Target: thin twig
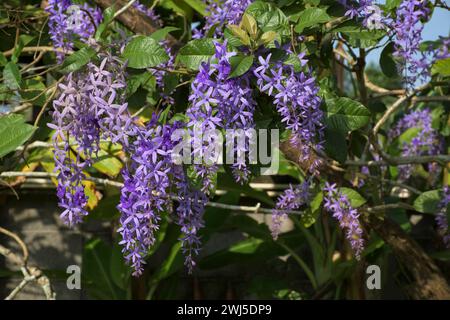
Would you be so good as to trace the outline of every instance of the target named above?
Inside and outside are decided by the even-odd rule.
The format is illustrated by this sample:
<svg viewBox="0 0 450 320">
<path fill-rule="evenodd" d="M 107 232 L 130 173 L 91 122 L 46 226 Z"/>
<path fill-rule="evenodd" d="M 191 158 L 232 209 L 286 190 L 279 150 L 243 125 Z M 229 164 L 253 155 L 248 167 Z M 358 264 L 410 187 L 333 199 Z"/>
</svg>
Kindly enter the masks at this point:
<svg viewBox="0 0 450 320">
<path fill-rule="evenodd" d="M 344 165 L 355 166 L 385 166 L 389 165 L 394 166 L 410 164 L 420 164 L 432 162 L 437 162 L 443 164 L 450 162 L 450 155 L 446 155 L 442 154 L 438 155 L 418 156 L 398 157 L 392 157 L 384 153 L 383 153 L 382 157 L 386 160 L 361 161 L 357 160 L 347 160 Z"/>
<path fill-rule="evenodd" d="M 132 5 L 136 2 L 136 0 L 132 0 L 130 1 L 123 7 L 115 13 L 112 20 L 113 20 L 123 13 L 124 12 Z"/>
</svg>

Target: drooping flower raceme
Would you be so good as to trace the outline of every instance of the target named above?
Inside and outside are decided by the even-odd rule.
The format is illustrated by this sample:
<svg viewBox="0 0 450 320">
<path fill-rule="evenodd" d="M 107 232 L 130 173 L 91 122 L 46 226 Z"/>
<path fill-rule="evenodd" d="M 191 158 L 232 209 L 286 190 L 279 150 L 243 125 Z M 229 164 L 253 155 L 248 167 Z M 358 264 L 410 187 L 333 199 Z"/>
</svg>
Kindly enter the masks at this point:
<svg viewBox="0 0 450 320">
<path fill-rule="evenodd" d="M 417 128 L 417 133 L 409 143 L 404 142 L 402 146 L 402 156 L 409 156 L 432 155 L 438 154 L 441 150 L 441 142 L 438 134 L 432 127 L 432 119 L 431 112 L 428 108 L 421 110 L 416 110 L 409 113 L 399 120 L 395 127 L 389 131 L 389 138 L 391 141 L 409 129 Z M 413 165 L 403 165 L 399 167 L 399 180 L 405 180 L 411 176 L 413 169 Z M 438 169 L 432 165 L 431 165 L 430 170 Z"/>
<path fill-rule="evenodd" d="M 53 122 L 47 126 L 57 131 L 53 137 L 55 161 L 56 165 L 55 169 L 58 173 L 58 196 L 60 200 L 60 206 L 65 210 L 61 216 L 64 222 L 71 225 L 81 222 L 83 216 L 87 214 L 85 208 L 86 202 L 81 181 L 85 178 L 82 170 L 91 165 L 92 158 L 99 149 L 99 143 L 101 139 L 109 139 L 113 142 L 119 142 L 126 146 L 127 142 L 126 130 L 132 124 L 122 92 L 125 86 L 124 73 L 116 60 L 110 56 L 105 56 L 99 66 L 93 63 L 89 63 L 85 71 L 74 74 L 69 74 L 65 83 L 60 85 L 61 94 L 53 103 L 53 109 L 52 114 Z M 70 149 L 71 144 L 75 144 L 78 155 L 74 156 Z M 84 162 L 80 157 L 80 153 L 85 157 Z"/>
<path fill-rule="evenodd" d="M 341 228 L 344 232 L 354 252 L 355 257 L 359 260 L 364 247 L 363 230 L 359 218 L 359 214 L 357 210 L 352 207 L 348 198 L 348 197 L 337 189 L 336 184 L 330 184 L 327 182 L 324 188 L 324 208 L 331 213 L 332 213 L 333 217 L 337 219 Z"/>
<path fill-rule="evenodd" d="M 439 232 L 441 233 L 443 237 L 443 241 L 447 248 L 450 248 L 450 230 L 448 221 L 447 214 L 448 207 L 450 203 L 450 187 L 448 186 L 444 186 L 443 191 L 443 197 L 440 202 L 439 205 L 439 210 L 436 216 L 436 221 Z"/>
<path fill-rule="evenodd" d="M 199 254 L 201 244 L 200 237 L 198 233 L 201 228 L 204 227 L 203 215 L 208 198 L 206 194 L 192 186 L 189 181 L 187 175 L 182 166 L 174 166 L 174 176 L 177 193 L 176 191 L 178 205 L 174 214 L 175 216 L 174 220 L 181 228 L 182 235 L 181 239 L 182 243 L 182 250 L 185 257 L 185 265 L 188 269 L 189 273 L 191 273 L 196 264 L 193 258 Z"/>
<path fill-rule="evenodd" d="M 170 154 L 173 142 L 171 140 L 172 130 L 171 126 L 161 126 L 156 124 L 155 118 L 144 127 L 136 126 L 130 136 L 131 142 L 128 149 L 130 153 L 130 163 L 127 168 L 123 170 L 124 186 L 121 190 L 121 198 L 118 208 L 122 214 L 120 218 L 120 227 L 118 231 L 122 237 L 121 243 L 125 257 L 135 270 L 136 275 L 142 274 L 144 259 L 150 247 L 155 243 L 155 232 L 158 228 L 162 213 L 170 211 L 171 201 L 168 190 L 171 183 L 169 177 L 172 166 Z"/>
<path fill-rule="evenodd" d="M 413 86 L 417 79 L 425 79 L 429 73 L 429 62 L 425 54 L 420 51 L 420 44 L 422 40 L 422 33 L 424 26 L 423 21 L 429 19 L 430 11 L 427 5 L 429 0 L 403 0 L 398 8 L 396 12 L 396 18 L 392 25 L 395 35 L 395 50 L 394 55 L 403 61 L 400 65 L 400 69 L 403 73 L 406 86 L 409 88 Z"/>
<path fill-rule="evenodd" d="M 187 268 L 191 272 L 195 264 L 194 258 L 198 254 L 200 247 L 200 240 L 198 232 L 203 226 L 203 214 L 207 199 L 206 195 L 192 186 L 184 170 L 183 166 L 175 164 L 172 160 L 173 148 L 180 142 L 172 137 L 175 131 L 182 128 L 182 124 L 178 122 L 162 125 L 157 122 L 156 116 L 144 126 L 135 126 L 130 134 L 130 143 L 127 151 L 130 155 L 130 161 L 128 167 L 123 170 L 124 186 L 121 190 L 121 199 L 118 208 L 122 214 L 120 218 L 120 227 L 118 231 L 122 237 L 121 243 L 125 258 L 134 269 L 134 276 L 142 273 L 146 255 L 155 241 L 155 233 L 158 229 L 162 215 L 172 213 L 175 221 L 181 228 L 182 233 L 181 242 Z M 179 204 L 173 214 L 173 199 Z"/>
<path fill-rule="evenodd" d="M 310 200 L 310 181 L 306 180 L 299 185 L 295 187 L 291 185 L 283 194 L 278 197 L 275 209 L 273 209 L 272 214 L 272 222 L 271 229 L 272 235 L 275 240 L 277 239 L 280 232 L 280 228 L 282 223 L 287 217 L 289 211 L 293 211 L 298 209 L 302 206 L 308 204 Z"/>
<path fill-rule="evenodd" d="M 223 31 L 226 25 L 235 25 L 239 23 L 245 10 L 254 0 L 222 0 L 218 1 L 212 0 L 206 0 L 207 7 L 207 11 L 210 14 L 205 17 L 205 25 L 202 31 L 198 30 L 194 30 L 194 38 L 199 38 L 203 37 L 205 33 L 214 28 L 214 34 L 217 39 L 223 35 Z"/>
<path fill-rule="evenodd" d="M 250 134 L 245 130 L 254 127 L 253 114 L 255 106 L 249 81 L 249 74 L 236 78 L 228 79 L 231 69 L 229 58 L 235 54 L 226 51 L 226 43 L 222 44 L 215 42 L 217 63 L 203 63 L 191 86 L 192 92 L 189 98 L 191 104 L 186 113 L 189 118 L 189 126 L 193 140 L 193 159 L 203 159 L 201 164 L 195 163 L 194 167 L 202 179 L 203 183 L 203 190 L 206 191 L 210 188 L 212 183 L 211 178 L 218 169 L 216 158 L 207 159 L 207 150 L 210 146 L 219 143 L 215 130 L 230 129 L 242 129 L 245 134 Z M 232 166 L 235 179 L 239 182 L 244 182 L 248 180 L 249 173 L 244 156 L 248 150 L 248 141 L 250 137 L 246 137 L 245 142 L 234 144 L 234 153 L 237 159 Z"/>
<path fill-rule="evenodd" d="M 319 150 L 323 150 L 323 134 L 324 130 L 323 119 L 323 113 L 320 107 L 321 103 L 321 99 L 318 95 L 319 87 L 315 84 L 315 80 L 310 74 L 303 72 L 295 72 L 292 65 L 285 65 L 280 62 L 270 63 L 271 53 L 265 58 L 259 56 L 259 65 L 254 71 L 259 89 L 263 92 L 274 98 L 274 103 L 287 129 L 291 130 L 291 140 L 292 144 L 298 147 L 301 155 L 299 161 L 309 163 L 309 169 L 310 173 L 317 174 L 317 170 L 320 165 L 320 160 L 316 157 L 312 157 L 313 149 Z M 304 66 L 307 61 L 303 58 L 304 54 L 300 54 L 299 59 Z"/>
<path fill-rule="evenodd" d="M 50 36 L 53 42 L 53 46 L 58 49 L 62 49 L 63 52 L 58 52 L 57 56 L 59 60 L 62 60 L 64 56 L 64 52 L 70 51 L 73 47 L 73 41 L 78 37 L 81 41 L 86 41 L 94 34 L 96 27 L 102 20 L 102 14 L 100 9 L 91 8 L 88 4 L 78 5 L 72 4 L 71 0 L 49 0 L 46 10 L 49 14 L 49 21 L 48 23 Z"/>
</svg>

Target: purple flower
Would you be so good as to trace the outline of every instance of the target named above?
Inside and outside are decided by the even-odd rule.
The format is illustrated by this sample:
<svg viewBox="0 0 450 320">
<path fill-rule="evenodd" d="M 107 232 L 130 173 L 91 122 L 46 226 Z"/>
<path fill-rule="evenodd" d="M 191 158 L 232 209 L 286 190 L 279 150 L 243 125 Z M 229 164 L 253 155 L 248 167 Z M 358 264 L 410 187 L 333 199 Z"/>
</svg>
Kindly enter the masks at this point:
<svg viewBox="0 0 450 320">
<path fill-rule="evenodd" d="M 305 204 L 309 204 L 310 198 L 310 194 L 309 190 L 310 186 L 310 180 L 305 180 L 304 182 L 294 188 L 291 184 L 289 189 L 285 190 L 283 194 L 278 197 L 275 209 L 273 209 L 272 214 L 272 224 L 271 229 L 274 240 L 277 239 L 280 232 L 280 228 L 283 221 L 286 219 L 289 212 L 298 209 Z"/>
<path fill-rule="evenodd" d="M 155 117 L 144 127 L 135 126 L 133 132 L 129 135 L 132 141 L 127 149 L 131 157 L 128 167 L 123 170 L 124 186 L 121 190 L 121 198 L 118 208 L 122 214 L 120 218 L 120 227 L 118 231 L 122 237 L 120 243 L 123 247 L 123 251 L 125 258 L 134 269 L 134 276 L 142 273 L 146 255 L 149 249 L 155 243 L 155 233 L 158 229 L 162 214 L 171 208 L 171 200 L 168 192 L 171 182 L 169 177 L 172 169 L 172 163 L 170 155 L 172 148 L 171 136 L 173 127 L 157 125 Z"/>
<path fill-rule="evenodd" d="M 200 249 L 200 239 L 197 232 L 203 227 L 203 216 L 204 208 L 208 200 L 205 194 L 191 186 L 185 173 L 183 166 L 175 164 L 172 160 L 172 150 L 180 141 L 172 139 L 174 131 L 183 127 L 178 121 L 171 125 L 162 125 L 157 123 L 157 115 L 144 126 L 135 126 L 133 131 L 130 135 L 130 143 L 127 151 L 130 155 L 129 165 L 123 170 L 124 186 L 121 191 L 121 199 L 118 208 L 122 214 L 120 218 L 120 227 L 118 231 L 122 237 L 121 243 L 125 258 L 134 269 L 134 275 L 138 276 L 142 273 L 147 253 L 155 241 L 155 233 L 159 228 L 161 216 L 172 212 L 173 200 L 177 199 L 178 205 L 174 214 L 174 220 L 181 228 L 182 235 L 181 240 L 186 265 L 190 273 L 195 265 L 194 259 Z"/>
<path fill-rule="evenodd" d="M 188 270 L 190 274 L 195 266 L 194 257 L 199 254 L 201 243 L 198 231 L 204 226 L 203 215 L 205 208 L 205 206 L 208 201 L 206 194 L 194 188 L 190 183 L 182 166 L 176 166 L 174 169 L 174 176 L 176 180 L 177 197 L 178 205 L 175 214 L 174 220 L 181 228 L 182 235 L 181 239 L 182 243 L 182 250 L 185 257 L 185 264 Z"/>
<path fill-rule="evenodd" d="M 144 14 L 156 25 L 160 27 L 162 27 L 163 24 L 159 16 L 159 15 L 156 14 L 152 8 L 149 8 L 143 4 L 142 4 L 138 1 L 137 1 L 133 3 L 133 6 L 139 11 Z"/>
<path fill-rule="evenodd" d="M 450 231 L 447 216 L 447 212 L 448 206 L 450 203 L 450 187 L 448 186 L 444 186 L 443 191 L 443 197 L 439 204 L 438 210 L 439 208 L 439 210 L 436 216 L 436 222 L 439 232 L 441 233 L 443 237 L 443 241 L 447 248 L 450 248 Z"/>
<path fill-rule="evenodd" d="M 309 162 L 313 151 L 313 146 L 317 150 L 323 150 L 323 138 L 324 132 L 323 117 L 323 113 L 320 107 L 321 103 L 321 99 L 318 95 L 319 88 L 315 83 L 315 79 L 309 74 L 302 72 L 295 72 L 292 65 L 285 65 L 280 62 L 274 64 L 270 63 L 271 54 L 264 58 L 259 55 L 258 60 L 260 64 L 253 72 L 257 79 L 258 86 L 261 91 L 273 97 L 276 108 L 282 118 L 281 120 L 285 125 L 287 129 L 291 131 L 291 142 L 301 150 L 300 162 Z M 309 168 L 310 173 L 317 174 L 317 170 L 320 165 L 319 159 L 315 157 Z M 302 64 L 307 64 L 303 54 L 299 54 L 299 58 Z"/>
<path fill-rule="evenodd" d="M 359 221 L 359 214 L 357 210 L 351 207 L 350 201 L 347 196 L 338 190 L 335 184 L 329 184 L 327 181 L 324 188 L 324 208 L 334 215 L 332 216 L 337 219 L 341 228 L 345 233 L 346 237 L 350 243 L 355 255 L 356 259 L 360 260 L 360 255 L 364 248 L 363 230 L 360 222 Z"/>
<path fill-rule="evenodd" d="M 61 216 L 64 222 L 71 226 L 80 222 L 87 212 L 84 208 L 87 202 L 82 182 L 85 177 L 82 171 L 91 165 L 93 157 L 99 149 L 100 138 L 109 139 L 113 142 L 120 142 L 124 147 L 128 145 L 127 132 L 132 122 L 127 109 L 127 105 L 124 101 L 123 91 L 125 87 L 124 71 L 113 56 L 105 56 L 99 66 L 89 63 L 84 71 L 68 74 L 65 83 L 59 86 L 61 92 L 57 99 L 53 101 L 52 123 L 47 125 L 56 131 L 53 137 L 54 147 L 55 169 L 58 173 L 58 190 L 59 204 L 64 210 Z M 76 156 L 70 149 L 70 144 L 76 144 L 78 154 Z M 81 162 L 80 153 L 84 155 L 85 161 Z"/>
<path fill-rule="evenodd" d="M 351 19 L 358 18 L 362 18 L 364 26 L 371 30 L 376 29 L 381 29 L 385 28 L 386 23 L 385 19 L 381 10 L 378 6 L 374 4 L 372 0 L 361 0 L 357 1 L 339 0 L 339 2 L 347 9 L 345 15 Z"/>
<path fill-rule="evenodd" d="M 394 55 L 403 61 L 400 65 L 400 69 L 403 73 L 405 82 L 408 88 L 412 87 L 418 78 L 423 79 L 429 75 L 429 64 L 424 53 L 420 52 L 419 46 L 422 40 L 422 33 L 424 26 L 423 21 L 429 19 L 430 11 L 427 5 L 429 0 L 403 0 L 396 12 L 396 18 L 392 26 L 396 36 L 395 41 L 395 50 Z"/>
<path fill-rule="evenodd" d="M 203 63 L 191 86 L 192 91 L 189 100 L 191 104 L 186 113 L 189 119 L 188 125 L 193 141 L 193 155 L 196 170 L 203 182 L 203 191 L 208 191 L 212 186 L 212 178 L 218 168 L 214 159 L 205 158 L 209 147 L 218 143 L 218 136 L 214 131 L 220 129 L 242 129 L 243 137 L 234 145 L 234 138 L 227 141 L 227 147 L 233 143 L 232 153 L 236 159 L 232 166 L 235 180 L 242 183 L 248 181 L 250 172 L 247 166 L 246 155 L 249 150 L 250 129 L 254 127 L 253 115 L 256 103 L 253 98 L 253 92 L 250 85 L 249 73 L 237 78 L 228 79 L 231 69 L 229 58 L 235 54 L 226 51 L 226 43 L 221 44 L 215 41 L 216 54 L 217 63 Z M 196 159 L 200 159 L 202 163 L 197 163 Z"/>
<path fill-rule="evenodd" d="M 73 42 L 77 37 L 86 42 L 94 33 L 96 27 L 102 20 L 102 15 L 100 9 L 94 9 L 85 3 L 83 6 L 75 5 L 69 0 L 49 0 L 48 5 L 45 10 L 49 13 L 49 32 L 55 48 L 61 49 L 65 52 L 73 49 Z M 60 62 L 64 57 L 64 53 L 58 52 L 57 57 Z"/>
<path fill-rule="evenodd" d="M 408 143 L 404 142 L 402 146 L 402 156 L 434 155 L 440 153 L 441 149 L 441 142 L 438 134 L 432 127 L 432 122 L 431 111 L 427 109 L 412 111 L 399 120 L 392 130 L 389 131 L 388 135 L 390 141 L 399 136 L 408 129 L 415 128 L 419 129 L 416 136 Z M 399 167 L 399 180 L 407 180 L 411 175 L 414 168 L 412 165 L 403 165 Z M 431 165 L 430 170 L 432 171 L 438 168 L 435 166 Z"/>
</svg>

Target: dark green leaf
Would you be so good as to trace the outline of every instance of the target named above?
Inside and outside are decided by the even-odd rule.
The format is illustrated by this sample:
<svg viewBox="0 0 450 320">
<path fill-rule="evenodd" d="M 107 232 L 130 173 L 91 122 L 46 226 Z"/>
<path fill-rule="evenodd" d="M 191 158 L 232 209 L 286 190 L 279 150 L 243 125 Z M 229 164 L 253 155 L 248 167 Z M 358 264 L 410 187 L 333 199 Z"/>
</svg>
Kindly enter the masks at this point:
<svg viewBox="0 0 450 320">
<path fill-rule="evenodd" d="M 425 213 L 433 213 L 431 214 L 438 212 L 439 208 L 439 204 L 442 198 L 442 192 L 439 190 L 430 190 L 432 191 L 427 191 L 419 195 L 414 202 L 414 207 L 418 212 Z"/>
<path fill-rule="evenodd" d="M 89 47 L 85 47 L 73 53 L 64 60 L 61 71 L 65 73 L 67 73 L 75 71 L 79 69 L 85 65 L 90 62 L 90 60 L 94 57 L 96 53 L 94 49 Z"/>
<path fill-rule="evenodd" d="M 164 40 L 170 32 L 180 30 L 179 28 L 171 26 L 168 26 L 161 29 L 159 29 L 151 34 L 150 37 L 154 39 L 159 42 L 160 41 Z"/>
<path fill-rule="evenodd" d="M 392 54 L 394 50 L 394 46 L 393 42 L 390 42 L 383 50 L 380 56 L 380 66 L 383 73 L 388 77 L 393 78 L 398 76 L 398 73 L 397 66 L 392 55 Z"/>
<path fill-rule="evenodd" d="M 338 130 L 329 126 L 325 126 L 325 150 L 328 155 L 342 164 L 347 158 L 347 149 L 346 134 L 342 130 Z"/>
<path fill-rule="evenodd" d="M 306 28 L 319 25 L 317 24 L 325 23 L 331 20 L 331 18 L 324 9 L 315 7 L 311 7 L 304 10 L 298 14 L 298 22 L 295 28 L 296 32 L 300 33 Z"/>
<path fill-rule="evenodd" d="M 114 281 L 111 272 L 112 270 L 116 276 L 122 272 L 111 268 L 112 248 L 98 238 L 91 240 L 85 245 L 83 252 L 83 258 L 82 279 L 88 290 L 89 295 L 98 299 L 124 299 L 126 296 L 126 292 L 116 285 L 115 282 L 123 282 L 119 278 Z M 117 259 L 113 259 L 114 263 L 117 263 Z"/>
<path fill-rule="evenodd" d="M 187 4 L 200 14 L 200 15 L 205 16 L 207 15 L 206 9 L 206 5 L 204 1 L 200 0 L 184 0 Z"/>
<path fill-rule="evenodd" d="M 253 64 L 254 58 L 253 56 L 247 56 L 243 55 L 239 54 L 241 55 L 237 55 L 230 58 L 231 70 L 231 74 L 230 72 L 229 78 L 233 78 L 238 77 L 242 75 L 248 71 Z"/>
<path fill-rule="evenodd" d="M 140 69 L 157 66 L 168 61 L 169 57 L 164 49 L 156 40 L 151 37 L 141 36 L 137 36 L 130 41 L 126 46 L 122 55 L 126 59 L 128 60 L 128 66 L 132 68 Z"/>
<path fill-rule="evenodd" d="M 368 201 L 363 197 L 355 190 L 354 190 L 350 188 L 342 187 L 338 190 L 348 197 L 349 200 L 351 205 L 353 208 L 357 208 L 361 206 Z"/>
<path fill-rule="evenodd" d="M 183 47 L 180 50 L 177 56 L 177 62 L 184 64 L 187 67 L 194 70 L 198 70 L 201 63 L 209 60 L 215 53 L 215 47 L 212 39 L 197 39 L 189 42 Z"/>
<path fill-rule="evenodd" d="M 4 68 L 3 73 L 4 82 L 7 88 L 14 90 L 19 89 L 21 86 L 22 80 L 21 75 L 19 69 L 16 64 L 12 62 L 8 62 Z"/>
<path fill-rule="evenodd" d="M 327 116 L 326 120 L 327 126 L 336 130 L 346 132 L 356 130 L 366 125 L 370 118 L 370 111 L 360 103 L 354 100 L 344 97 L 334 99 L 330 99 L 326 101 L 327 109 Z"/>
<path fill-rule="evenodd" d="M 19 147 L 31 137 L 34 131 L 34 127 L 30 125 L 25 123 L 23 116 L 15 114 L 11 114 L 6 116 L 0 117 L 0 158 Z"/>
</svg>

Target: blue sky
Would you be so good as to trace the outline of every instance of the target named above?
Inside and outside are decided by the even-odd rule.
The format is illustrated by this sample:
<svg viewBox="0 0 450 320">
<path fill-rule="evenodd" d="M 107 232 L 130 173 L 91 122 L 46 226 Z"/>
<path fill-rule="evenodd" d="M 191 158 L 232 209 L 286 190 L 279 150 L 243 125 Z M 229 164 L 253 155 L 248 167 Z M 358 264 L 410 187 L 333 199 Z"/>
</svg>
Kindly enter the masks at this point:
<svg viewBox="0 0 450 320">
<path fill-rule="evenodd" d="M 450 32 L 450 12 L 444 9 L 440 8 L 436 8 L 431 19 L 425 26 L 423 33 L 423 41 L 436 40 L 440 36 L 449 36 Z M 382 50 L 382 49 L 372 51 L 368 57 L 368 62 L 378 64 L 379 62 L 379 56 Z"/>
</svg>

